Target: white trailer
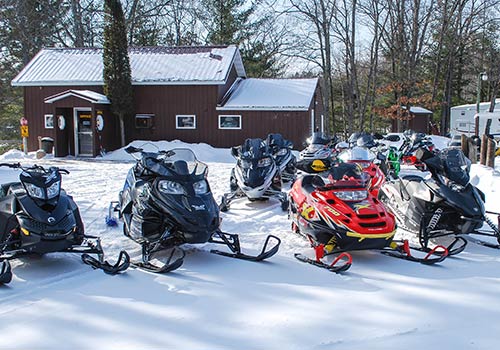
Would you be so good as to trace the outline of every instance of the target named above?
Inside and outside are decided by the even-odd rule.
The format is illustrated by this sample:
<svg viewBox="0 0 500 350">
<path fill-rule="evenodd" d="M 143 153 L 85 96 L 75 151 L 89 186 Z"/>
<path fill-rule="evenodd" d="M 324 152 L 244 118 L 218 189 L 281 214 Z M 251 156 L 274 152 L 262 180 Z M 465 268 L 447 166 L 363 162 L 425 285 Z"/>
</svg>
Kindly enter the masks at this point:
<svg viewBox="0 0 500 350">
<path fill-rule="evenodd" d="M 457 135 L 464 134 L 468 136 L 474 136 L 475 128 L 476 104 L 470 104 L 466 105 L 456 106 L 451 108 L 450 119 L 450 131 L 451 135 Z M 479 135 L 485 134 L 484 133 L 488 118 L 492 120 L 490 131 L 491 134 L 499 134 L 495 137 L 500 137 L 500 99 L 496 99 L 495 108 L 493 113 L 489 113 L 490 103 L 487 102 L 480 103 L 479 124 Z"/>
</svg>

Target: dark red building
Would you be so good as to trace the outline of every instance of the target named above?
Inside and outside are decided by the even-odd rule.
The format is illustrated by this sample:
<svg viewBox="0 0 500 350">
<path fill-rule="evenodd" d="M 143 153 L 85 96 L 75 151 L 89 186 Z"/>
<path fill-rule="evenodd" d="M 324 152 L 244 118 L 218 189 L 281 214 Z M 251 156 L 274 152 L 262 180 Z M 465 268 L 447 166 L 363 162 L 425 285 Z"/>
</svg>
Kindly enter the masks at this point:
<svg viewBox="0 0 500 350">
<path fill-rule="evenodd" d="M 321 96 L 317 79 L 248 79 L 238 49 L 234 46 L 213 47 L 158 47 L 129 49 L 134 94 L 135 116 L 126 122 L 126 142 L 137 140 L 180 140 L 191 143 L 207 143 L 216 147 L 227 147 L 240 144 L 248 137 L 265 137 L 269 132 L 281 133 L 299 148 L 314 129 L 323 127 Z M 81 49 L 45 49 L 39 52 L 11 83 L 24 88 L 24 115 L 29 121 L 29 150 L 38 149 L 38 137 L 52 137 L 55 141 L 55 156 L 95 156 L 104 150 L 108 151 L 120 147 L 119 126 L 118 119 L 110 111 L 110 101 L 103 95 L 102 60 L 102 49 L 85 48 Z"/>
</svg>

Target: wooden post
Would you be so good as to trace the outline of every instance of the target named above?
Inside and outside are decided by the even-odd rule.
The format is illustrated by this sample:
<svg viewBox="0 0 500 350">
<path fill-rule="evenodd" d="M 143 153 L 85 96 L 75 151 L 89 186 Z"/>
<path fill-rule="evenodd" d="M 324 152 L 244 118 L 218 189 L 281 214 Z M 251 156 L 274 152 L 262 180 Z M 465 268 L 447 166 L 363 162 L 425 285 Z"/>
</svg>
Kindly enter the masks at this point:
<svg viewBox="0 0 500 350">
<path fill-rule="evenodd" d="M 477 148 L 472 141 L 472 139 L 470 138 L 468 138 L 468 152 L 469 150 L 468 157 L 473 165 L 477 163 Z"/>
<path fill-rule="evenodd" d="M 490 167 L 494 168 L 494 164 L 496 147 L 496 142 L 492 139 L 488 138 L 487 153 L 486 160 L 486 164 L 489 168 Z"/>
<path fill-rule="evenodd" d="M 462 134 L 461 137 L 461 148 L 464 155 L 468 156 L 469 152 L 468 148 L 469 144 L 468 141 L 468 137 L 466 135 Z"/>
<path fill-rule="evenodd" d="M 486 158 L 488 143 L 488 139 L 487 135 L 483 134 L 482 137 L 481 143 L 480 162 L 481 165 L 486 165 Z"/>
</svg>

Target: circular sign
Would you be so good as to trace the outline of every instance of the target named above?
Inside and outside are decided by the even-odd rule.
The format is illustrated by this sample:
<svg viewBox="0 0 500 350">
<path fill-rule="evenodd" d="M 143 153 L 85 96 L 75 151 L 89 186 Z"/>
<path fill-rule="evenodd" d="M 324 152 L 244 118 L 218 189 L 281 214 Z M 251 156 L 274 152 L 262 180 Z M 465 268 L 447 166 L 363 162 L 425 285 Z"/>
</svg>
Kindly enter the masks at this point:
<svg viewBox="0 0 500 350">
<path fill-rule="evenodd" d="M 96 118 L 96 126 L 98 131 L 102 131 L 104 127 L 104 120 L 102 115 L 100 114 L 98 114 Z"/>
<path fill-rule="evenodd" d="M 20 125 L 25 126 L 29 125 L 28 124 L 28 120 L 24 117 L 20 118 Z"/>
<path fill-rule="evenodd" d="M 58 126 L 60 130 L 64 130 L 65 128 L 65 119 L 63 115 L 59 115 L 58 118 Z"/>
</svg>

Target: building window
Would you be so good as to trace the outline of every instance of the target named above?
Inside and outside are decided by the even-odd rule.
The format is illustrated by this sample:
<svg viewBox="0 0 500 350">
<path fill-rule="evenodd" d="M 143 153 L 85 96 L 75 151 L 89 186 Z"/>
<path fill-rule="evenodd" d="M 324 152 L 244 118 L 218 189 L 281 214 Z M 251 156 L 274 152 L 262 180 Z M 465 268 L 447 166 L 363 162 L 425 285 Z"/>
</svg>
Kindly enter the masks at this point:
<svg viewBox="0 0 500 350">
<path fill-rule="evenodd" d="M 154 115 L 148 114 L 137 114 L 135 117 L 135 124 L 136 128 L 144 129 L 151 128 L 153 127 L 154 123 Z"/>
<path fill-rule="evenodd" d="M 219 115 L 219 129 L 240 129 L 242 128 L 241 123 L 241 115 Z"/>
<path fill-rule="evenodd" d="M 44 116 L 44 120 L 45 128 L 48 129 L 53 129 L 54 127 L 54 116 L 51 114 L 45 114 Z"/>
<path fill-rule="evenodd" d="M 196 129 L 196 116 L 194 115 L 176 115 L 176 129 Z"/>
</svg>

